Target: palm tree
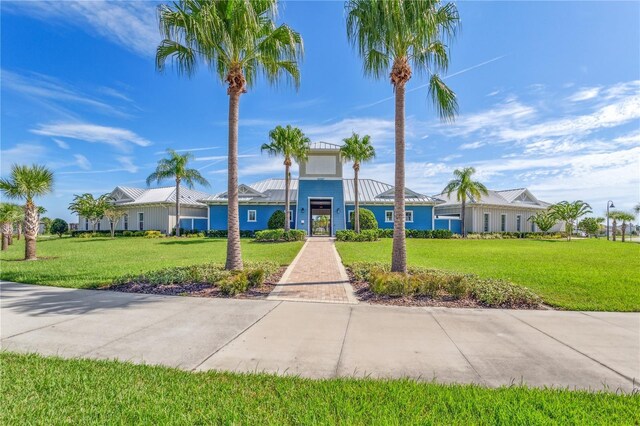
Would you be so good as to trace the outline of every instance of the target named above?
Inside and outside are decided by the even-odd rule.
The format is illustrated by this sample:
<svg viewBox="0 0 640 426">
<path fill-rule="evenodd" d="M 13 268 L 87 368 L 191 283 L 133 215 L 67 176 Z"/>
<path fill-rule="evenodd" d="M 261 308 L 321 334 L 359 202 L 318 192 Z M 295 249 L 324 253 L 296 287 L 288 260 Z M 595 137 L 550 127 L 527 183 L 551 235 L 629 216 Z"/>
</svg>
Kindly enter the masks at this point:
<svg viewBox="0 0 640 426">
<path fill-rule="evenodd" d="M 455 169 L 454 174 L 455 178 L 446 185 L 443 191 L 445 193 L 449 196 L 454 192 L 456 192 L 456 197 L 458 202 L 461 202 L 461 220 L 462 236 L 466 238 L 465 219 L 465 214 L 467 197 L 471 197 L 477 201 L 481 199 L 482 195 L 488 195 L 488 190 L 485 185 L 478 181 L 471 180 L 476 171 L 474 167 L 467 167 L 462 169 Z"/>
<path fill-rule="evenodd" d="M 567 240 L 571 242 L 571 236 L 575 222 L 577 222 L 580 217 L 592 212 L 591 206 L 587 203 L 581 200 L 577 200 L 573 202 L 563 201 L 553 205 L 549 208 L 550 212 L 554 215 L 557 220 L 565 221 L 565 231 L 567 235 Z"/>
<path fill-rule="evenodd" d="M 361 164 L 373 160 L 375 157 L 375 150 L 370 141 L 370 135 L 365 135 L 361 139 L 359 135 L 354 132 L 351 137 L 343 139 L 344 144 L 340 150 L 341 156 L 344 162 L 353 161 L 354 177 L 354 194 L 355 200 L 354 223 L 354 230 L 358 233 L 360 232 L 358 188 L 358 176 Z"/>
<path fill-rule="evenodd" d="M 25 200 L 24 212 L 25 216 L 24 225 L 25 223 L 25 260 L 36 260 L 36 238 L 39 225 L 37 207 L 33 201 L 35 197 L 46 195 L 52 191 L 54 179 L 53 172 L 44 166 L 38 165 L 27 166 L 13 165 L 11 169 L 10 177 L 0 179 L 0 189 L 7 198 L 14 199 L 20 199 Z"/>
<path fill-rule="evenodd" d="M 621 228 L 622 242 L 625 242 L 625 233 L 627 226 L 627 224 L 631 222 L 635 219 L 635 215 L 631 213 L 622 211 L 623 212 L 618 212 L 617 219 L 622 221 Z"/>
<path fill-rule="evenodd" d="M 24 216 L 23 210 L 21 207 L 15 204 L 7 203 L 0 203 L 0 224 L 2 236 L 1 247 L 2 251 L 6 250 L 11 243 L 11 235 L 12 237 L 14 223 Z"/>
<path fill-rule="evenodd" d="M 162 71 L 170 57 L 180 73 L 190 76 L 195 73 L 198 61 L 205 63 L 226 86 L 229 97 L 228 138 L 228 232 L 226 270 L 239 270 L 243 268 L 240 243 L 238 205 L 238 124 L 240 95 L 253 85 L 261 74 L 272 85 L 284 78 L 298 86 L 300 78 L 298 62 L 302 55 L 302 37 L 285 24 L 277 26 L 274 21 L 277 11 L 276 0 L 215 1 L 181 0 L 171 7 L 164 5 L 159 7 L 160 25 L 164 39 L 157 48 L 156 59 L 157 68 Z"/>
<path fill-rule="evenodd" d="M 529 219 L 532 223 L 536 225 L 541 232 L 546 233 L 557 223 L 557 219 L 553 213 L 549 211 L 540 211 L 533 215 Z"/>
<path fill-rule="evenodd" d="M 288 125 L 286 127 L 278 126 L 269 132 L 270 143 L 262 145 L 261 150 L 267 152 L 273 156 L 280 156 L 284 157 L 285 173 L 285 205 L 284 209 L 285 215 L 285 231 L 289 232 L 291 218 L 289 214 L 290 194 L 290 168 L 293 160 L 299 163 L 307 160 L 310 147 L 310 140 L 299 128 Z"/>
<path fill-rule="evenodd" d="M 73 200 L 68 207 L 71 212 L 76 214 L 80 217 L 84 217 L 86 221 L 90 222 L 92 226 L 92 232 L 95 232 L 96 226 L 104 216 L 106 211 L 111 205 L 111 199 L 107 193 L 96 198 L 91 193 L 86 193 L 78 196 L 76 193 Z"/>
<path fill-rule="evenodd" d="M 608 217 L 612 220 L 611 229 L 610 231 L 612 235 L 612 241 L 616 241 L 617 222 L 620 216 L 623 212 L 616 210 L 612 211 L 610 211 Z"/>
<path fill-rule="evenodd" d="M 176 233 L 176 237 L 180 236 L 180 188 L 182 181 L 191 190 L 197 183 L 204 186 L 209 186 L 209 182 L 203 177 L 197 169 L 193 169 L 187 168 L 188 163 L 195 157 L 190 153 L 180 154 L 171 149 L 167 149 L 168 157 L 159 160 L 155 171 L 147 177 L 146 182 L 148 186 L 154 181 L 158 183 L 167 179 L 173 179 L 175 182 L 175 191 Z"/>
<path fill-rule="evenodd" d="M 429 75 L 429 94 L 440 118 L 444 120 L 453 120 L 458 110 L 455 93 L 442 81 L 438 74 L 448 69 L 448 52 L 445 42 L 454 38 L 459 21 L 457 9 L 454 3 L 442 4 L 439 0 L 421 1 L 386 0 L 382 1 L 360 0 L 349 0 L 346 5 L 348 39 L 354 44 L 363 60 L 364 73 L 375 78 L 389 77 L 395 93 L 395 177 L 394 232 L 391 270 L 395 272 L 406 272 L 405 211 L 405 87 L 412 75 L 412 70 Z"/>
</svg>

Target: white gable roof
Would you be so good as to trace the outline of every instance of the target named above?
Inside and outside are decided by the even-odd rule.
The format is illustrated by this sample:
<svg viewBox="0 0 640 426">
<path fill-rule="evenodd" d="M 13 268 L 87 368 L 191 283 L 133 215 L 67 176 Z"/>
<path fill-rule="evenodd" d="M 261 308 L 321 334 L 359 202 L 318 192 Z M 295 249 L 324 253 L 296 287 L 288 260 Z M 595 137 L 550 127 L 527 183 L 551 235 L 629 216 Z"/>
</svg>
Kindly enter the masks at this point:
<svg viewBox="0 0 640 426">
<path fill-rule="evenodd" d="M 527 188 L 517 188 L 519 189 L 497 190 L 489 190 L 487 195 L 482 195 L 479 200 L 469 196 L 466 204 L 473 205 L 486 205 L 519 206 L 537 208 L 546 208 L 552 204 L 537 199 Z M 450 197 L 446 193 L 442 193 L 435 196 L 435 197 L 444 201 L 442 206 L 455 205 L 460 204 L 455 193 L 452 193 Z"/>
</svg>

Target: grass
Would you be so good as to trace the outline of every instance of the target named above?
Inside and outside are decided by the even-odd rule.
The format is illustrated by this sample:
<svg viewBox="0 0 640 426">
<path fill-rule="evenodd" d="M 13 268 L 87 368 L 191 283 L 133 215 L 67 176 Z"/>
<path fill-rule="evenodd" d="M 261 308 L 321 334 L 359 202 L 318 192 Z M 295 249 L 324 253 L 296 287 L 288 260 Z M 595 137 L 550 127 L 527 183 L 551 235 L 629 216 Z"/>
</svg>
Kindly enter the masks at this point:
<svg viewBox="0 0 640 426">
<path fill-rule="evenodd" d="M 501 278 L 529 288 L 541 296 L 546 303 L 559 308 L 575 310 L 640 311 L 640 245 L 632 243 L 614 243 L 603 240 L 575 240 L 568 242 L 560 240 L 436 240 L 407 239 L 408 264 L 413 265 L 476 274 L 484 278 Z M 345 264 L 358 261 L 390 262 L 392 239 L 383 239 L 377 242 L 361 243 L 337 243 L 337 248 Z"/>
<path fill-rule="evenodd" d="M 638 424 L 640 420 L 640 395 L 623 395 L 552 389 L 536 389 L 517 386 L 493 389 L 469 385 L 444 385 L 403 380 L 371 380 L 343 379 L 315 380 L 259 374 L 240 374 L 217 372 L 193 373 L 162 367 L 136 365 L 111 361 L 67 360 L 22 354 L 0 353 L 3 374 L 0 378 L 0 424 L 369 424 Z"/>
<path fill-rule="evenodd" d="M 121 237 L 116 239 L 102 238 L 55 238 L 39 240 L 37 247 L 39 260 L 30 262 L 21 261 L 24 255 L 24 240 L 17 242 L 1 255 L 0 277 L 4 280 L 19 282 L 75 288 L 93 288 L 110 283 L 114 278 L 127 274 L 139 274 L 172 266 L 183 266 L 211 262 L 224 263 L 226 254 L 226 239 L 194 238 L 185 239 L 167 238 L 151 239 L 141 238 Z M 272 261 L 282 265 L 290 264 L 304 242 L 275 243 L 277 244 L 259 243 L 242 239 L 243 259 L 253 261 Z"/>
</svg>

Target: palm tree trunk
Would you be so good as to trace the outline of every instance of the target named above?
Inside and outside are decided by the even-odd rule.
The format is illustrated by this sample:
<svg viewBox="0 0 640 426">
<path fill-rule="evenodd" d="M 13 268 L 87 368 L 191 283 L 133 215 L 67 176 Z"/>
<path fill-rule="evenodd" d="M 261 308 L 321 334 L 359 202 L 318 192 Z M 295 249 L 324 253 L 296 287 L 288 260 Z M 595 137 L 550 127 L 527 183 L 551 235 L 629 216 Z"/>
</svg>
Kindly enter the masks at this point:
<svg viewBox="0 0 640 426">
<path fill-rule="evenodd" d="M 240 239 L 238 204 L 238 129 L 239 107 L 240 92 L 236 89 L 229 92 L 229 111 L 228 124 L 229 128 L 228 141 L 228 186 L 227 191 L 228 197 L 228 223 L 227 227 L 228 233 L 226 262 L 225 267 L 228 270 L 242 270 L 243 268 Z"/>
<path fill-rule="evenodd" d="M 22 229 L 22 225 L 23 227 L 22 221 L 18 221 L 17 226 L 17 239 L 19 240 L 21 239 Z"/>
<path fill-rule="evenodd" d="M 3 222 L 2 225 L 2 230 L 1 228 L 2 233 L 1 250 L 4 251 L 8 249 L 9 243 L 9 236 L 11 233 L 13 224 L 10 222 Z"/>
<path fill-rule="evenodd" d="M 624 221 L 621 226 L 621 240 L 624 244 L 625 241 L 625 238 L 626 224 Z"/>
<path fill-rule="evenodd" d="M 38 224 L 38 218 L 37 209 L 32 200 L 27 200 L 25 207 L 25 218 L 24 222 L 25 226 L 24 232 L 25 236 L 25 260 L 36 260 L 36 240 Z"/>
<path fill-rule="evenodd" d="M 180 237 L 180 179 L 176 177 L 176 232 L 176 237 Z"/>
<path fill-rule="evenodd" d="M 8 234 L 8 245 L 13 245 L 13 225 L 12 225 L 9 233 Z"/>
<path fill-rule="evenodd" d="M 290 203 L 289 199 L 290 183 L 290 179 L 289 164 L 287 160 L 285 160 L 285 220 L 284 229 L 287 233 L 290 229 L 290 219 L 289 215 Z"/>
<path fill-rule="evenodd" d="M 358 184 L 358 175 L 359 169 L 354 163 L 354 193 L 355 201 L 354 224 L 354 228 L 356 233 L 360 233 L 359 209 Z"/>
<path fill-rule="evenodd" d="M 465 217 L 466 217 L 466 200 L 463 196 L 461 203 L 461 233 L 463 238 L 466 238 Z"/>
<path fill-rule="evenodd" d="M 615 243 L 616 239 L 616 233 L 617 223 L 616 219 L 613 219 L 612 226 L 612 239 Z"/>
<path fill-rule="evenodd" d="M 404 162 L 405 156 L 405 84 L 398 84 L 395 88 L 395 189 L 394 212 L 394 226 L 391 271 L 406 273 L 406 247 L 405 224 L 405 166 Z"/>
</svg>

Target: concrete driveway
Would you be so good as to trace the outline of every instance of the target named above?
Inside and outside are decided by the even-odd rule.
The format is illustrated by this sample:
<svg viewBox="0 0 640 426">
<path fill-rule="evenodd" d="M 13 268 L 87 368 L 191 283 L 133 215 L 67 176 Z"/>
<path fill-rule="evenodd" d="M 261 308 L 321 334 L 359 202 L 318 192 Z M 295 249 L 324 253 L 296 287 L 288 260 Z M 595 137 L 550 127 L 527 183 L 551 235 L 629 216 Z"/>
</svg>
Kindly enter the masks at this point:
<svg viewBox="0 0 640 426">
<path fill-rule="evenodd" d="M 0 286 L 0 343 L 4 350 L 76 357 L 111 359 L 170 366 L 196 371 L 213 369 L 248 372 L 262 371 L 316 378 L 343 376 L 390 378 L 406 377 L 450 383 L 477 383 L 493 387 L 523 382 L 529 385 L 631 391 L 640 376 L 640 313 L 621 313 L 411 308 L 319 303 L 171 297 L 56 288 L 2 282 Z"/>
</svg>

